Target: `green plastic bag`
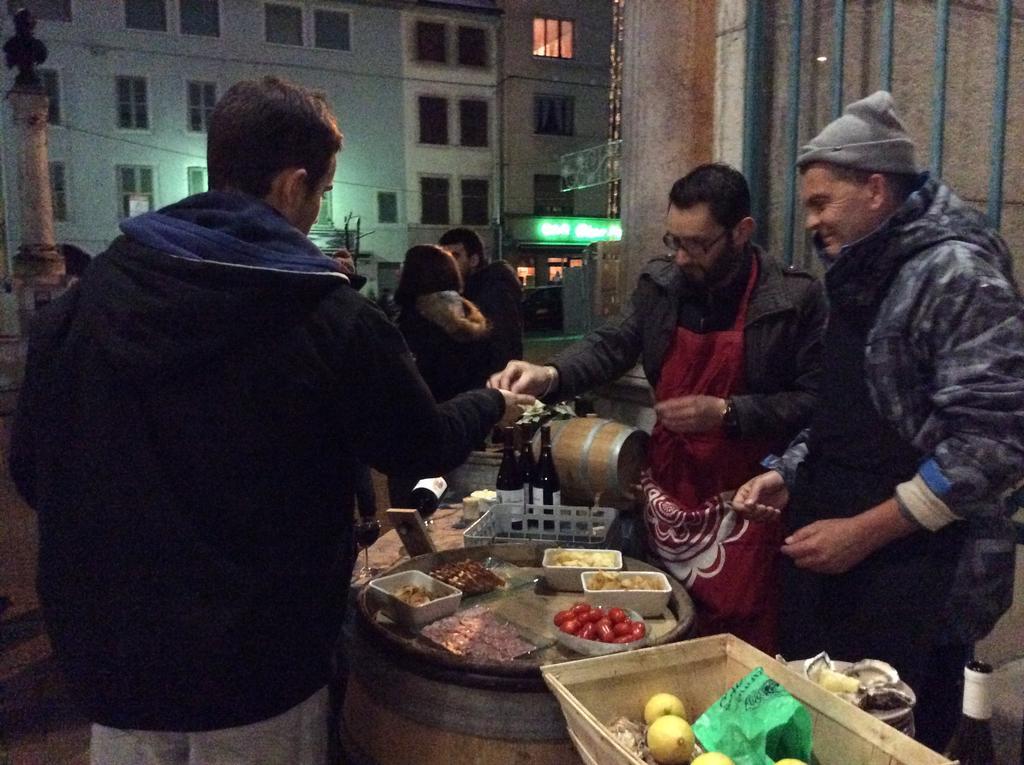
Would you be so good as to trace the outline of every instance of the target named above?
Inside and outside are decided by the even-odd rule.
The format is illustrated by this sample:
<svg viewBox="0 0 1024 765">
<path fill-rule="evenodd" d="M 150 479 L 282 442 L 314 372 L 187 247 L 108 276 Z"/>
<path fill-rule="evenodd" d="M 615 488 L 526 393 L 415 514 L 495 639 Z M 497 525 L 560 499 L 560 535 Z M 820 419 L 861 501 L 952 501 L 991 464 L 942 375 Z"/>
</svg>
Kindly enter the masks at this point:
<svg viewBox="0 0 1024 765">
<path fill-rule="evenodd" d="M 707 710 L 696 722 L 693 727 L 696 737 L 706 751 L 720 752 L 732 758 L 737 765 L 772 765 L 778 759 L 795 758 L 809 763 L 812 745 L 812 722 L 807 709 L 778 683 L 767 676 L 759 666 L 738 682 Z"/>
</svg>

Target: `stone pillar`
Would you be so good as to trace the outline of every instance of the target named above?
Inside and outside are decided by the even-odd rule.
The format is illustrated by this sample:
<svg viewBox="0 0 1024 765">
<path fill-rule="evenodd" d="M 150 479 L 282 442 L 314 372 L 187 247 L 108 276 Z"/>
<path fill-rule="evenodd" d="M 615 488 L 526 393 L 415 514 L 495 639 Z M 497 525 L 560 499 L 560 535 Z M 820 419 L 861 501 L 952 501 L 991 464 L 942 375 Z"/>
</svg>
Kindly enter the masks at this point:
<svg viewBox="0 0 1024 765">
<path fill-rule="evenodd" d="M 9 93 L 16 133 L 14 145 L 18 154 L 18 175 L 13 185 L 18 189 L 20 209 L 21 243 L 14 257 L 14 278 L 23 332 L 26 328 L 25 320 L 39 307 L 54 298 L 64 287 L 65 278 L 64 263 L 55 241 L 51 190 L 48 161 L 48 98 L 43 92 L 17 87 Z"/>
<path fill-rule="evenodd" d="M 668 192 L 673 182 L 695 166 L 713 159 L 715 107 L 717 8 L 716 0 L 631 0 L 625 4 L 622 127 L 623 149 L 622 173 L 623 277 L 624 297 L 629 295 L 645 262 L 661 252 Z"/>
</svg>

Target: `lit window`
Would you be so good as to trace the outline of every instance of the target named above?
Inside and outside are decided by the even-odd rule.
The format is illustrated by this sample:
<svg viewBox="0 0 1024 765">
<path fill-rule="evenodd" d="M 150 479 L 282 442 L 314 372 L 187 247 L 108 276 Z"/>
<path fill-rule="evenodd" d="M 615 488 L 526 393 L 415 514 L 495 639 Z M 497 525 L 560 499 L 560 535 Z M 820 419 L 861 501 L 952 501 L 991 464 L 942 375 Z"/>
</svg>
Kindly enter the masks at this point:
<svg viewBox="0 0 1024 765">
<path fill-rule="evenodd" d="M 394 192 L 382 192 L 377 193 L 378 205 L 378 223 L 397 223 L 397 194 Z"/>
<path fill-rule="evenodd" d="M 149 129 L 147 86 L 145 78 L 139 77 L 116 77 L 117 110 L 117 124 L 119 128 L 127 129 L 145 130 Z"/>
<path fill-rule="evenodd" d="M 182 34 L 215 37 L 220 37 L 219 0 L 180 0 L 180 28 Z"/>
<path fill-rule="evenodd" d="M 574 135 L 574 102 L 571 97 L 547 95 L 536 95 L 534 99 L 535 109 L 535 124 L 534 133 L 539 134 L 558 135 L 569 136 Z"/>
<path fill-rule="evenodd" d="M 535 17 L 533 21 L 533 56 L 567 59 L 573 58 L 573 28 L 574 24 L 573 20 Z"/>
<path fill-rule="evenodd" d="M 562 192 L 561 187 L 561 175 L 547 175 L 539 174 L 533 176 L 534 194 L 534 215 L 551 215 L 570 216 L 574 214 L 574 197 L 572 191 Z"/>
<path fill-rule="evenodd" d="M 314 15 L 314 45 L 319 48 L 348 51 L 351 45 L 350 36 L 351 32 L 350 25 L 350 13 L 327 10 L 315 10 Z"/>
<path fill-rule="evenodd" d="M 151 31 L 167 31 L 167 23 L 166 0 L 124 0 L 125 23 L 127 28 Z"/>
<path fill-rule="evenodd" d="M 446 98 L 427 96 L 420 96 L 419 101 L 419 143 L 441 145 L 448 145 L 447 102 Z"/>
<path fill-rule="evenodd" d="M 116 171 L 117 175 L 117 184 L 120 203 L 119 208 L 119 217 L 126 218 L 154 210 L 153 176 L 153 168 L 148 166 L 118 166 Z"/>
<path fill-rule="evenodd" d="M 488 196 L 489 184 L 486 179 L 461 179 L 462 210 L 462 224 L 485 225 L 489 222 L 489 213 Z"/>
<path fill-rule="evenodd" d="M 65 164 L 61 162 L 49 162 L 49 168 L 51 188 L 53 216 L 56 221 L 67 221 L 67 194 Z"/>
<path fill-rule="evenodd" d="M 444 24 L 425 22 L 416 22 L 416 44 L 417 60 L 441 63 L 446 63 L 446 28 Z"/>
<path fill-rule="evenodd" d="M 476 100 L 460 100 L 459 104 L 460 120 L 460 142 L 461 146 L 482 147 L 488 146 L 488 105 L 486 101 Z"/>
<path fill-rule="evenodd" d="M 208 179 L 207 168 L 200 166 L 191 166 L 187 168 L 187 192 L 189 196 L 206 192 L 208 189 Z"/>
<path fill-rule="evenodd" d="M 216 84 L 209 82 L 190 81 L 187 85 L 188 99 L 187 109 L 188 117 L 188 130 L 196 132 L 204 132 L 208 130 L 210 118 L 216 102 Z"/>
<path fill-rule="evenodd" d="M 425 224 L 439 224 L 448 225 L 450 221 L 449 202 L 449 182 L 448 178 L 424 177 L 420 179 L 421 189 L 421 222 Z"/>
<path fill-rule="evenodd" d="M 303 46 L 302 20 L 302 7 L 268 3 L 264 6 L 265 12 L 265 19 L 266 41 L 284 45 Z"/>
<path fill-rule="evenodd" d="M 36 18 L 42 20 L 50 20 L 68 22 L 72 21 L 71 12 L 71 0 L 8 0 L 8 11 L 12 15 L 20 8 L 26 8 L 31 11 Z"/>
<path fill-rule="evenodd" d="M 458 51 L 458 64 L 466 66 L 486 67 L 488 63 L 487 46 L 487 35 L 486 30 L 480 28 L 459 26 L 457 35 Z"/>
<path fill-rule="evenodd" d="M 47 69 L 39 69 L 37 71 L 46 94 L 49 100 L 49 113 L 48 120 L 50 125 L 60 125 L 62 117 L 61 114 L 61 105 L 59 81 L 59 75 L 55 70 Z"/>
</svg>

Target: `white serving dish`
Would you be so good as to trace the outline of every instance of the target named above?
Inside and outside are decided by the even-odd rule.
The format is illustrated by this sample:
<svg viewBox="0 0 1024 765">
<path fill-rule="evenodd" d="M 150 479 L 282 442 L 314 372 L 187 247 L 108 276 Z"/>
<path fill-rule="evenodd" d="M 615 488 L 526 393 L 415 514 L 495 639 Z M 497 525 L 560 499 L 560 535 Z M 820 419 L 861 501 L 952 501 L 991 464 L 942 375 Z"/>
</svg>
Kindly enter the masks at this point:
<svg viewBox="0 0 1024 765">
<path fill-rule="evenodd" d="M 368 585 L 371 596 L 377 600 L 382 611 L 395 622 L 411 627 L 420 627 L 456 612 L 462 600 L 462 591 L 415 569 L 378 578 L 370 581 Z M 435 597 L 428 603 L 418 606 L 412 606 L 395 597 L 394 592 L 405 585 L 413 585 L 423 588 Z"/>
<path fill-rule="evenodd" d="M 542 564 L 546 580 L 550 587 L 557 590 L 578 592 L 582 590 L 581 573 L 591 571 L 620 571 L 623 565 L 621 552 L 617 550 L 603 549 L 561 548 L 549 548 L 545 550 Z M 612 553 L 614 557 L 614 566 L 564 566 L 552 565 L 553 556 L 560 552 L 597 553 Z"/>
<path fill-rule="evenodd" d="M 644 647 L 648 645 L 650 638 L 649 632 L 645 632 L 645 637 L 629 643 L 605 643 L 598 640 L 588 640 L 563 632 L 555 625 L 557 641 L 577 653 L 586 656 L 603 656 Z M 627 614 L 633 622 L 645 622 L 636 611 L 627 610 Z"/>
<path fill-rule="evenodd" d="M 593 590 L 589 588 L 592 572 L 583 573 L 581 577 L 585 599 L 591 606 L 606 607 L 617 607 L 627 610 L 632 610 L 644 617 L 661 617 L 668 604 L 672 590 L 665 573 L 646 571 L 619 571 L 620 574 L 655 580 L 659 585 L 658 590 L 642 590 L 608 589 Z"/>
</svg>

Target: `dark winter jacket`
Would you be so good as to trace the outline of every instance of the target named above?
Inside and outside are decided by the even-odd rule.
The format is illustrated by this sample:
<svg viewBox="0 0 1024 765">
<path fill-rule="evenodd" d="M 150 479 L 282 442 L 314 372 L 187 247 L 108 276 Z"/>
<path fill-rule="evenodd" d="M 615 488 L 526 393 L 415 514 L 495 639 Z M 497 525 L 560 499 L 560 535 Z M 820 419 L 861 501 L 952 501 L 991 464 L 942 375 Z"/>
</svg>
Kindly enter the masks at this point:
<svg viewBox="0 0 1024 765">
<path fill-rule="evenodd" d="M 878 230 L 843 249 L 825 277 L 832 310 L 858 311 L 878 304 L 878 311 L 867 338 L 865 369 L 870 396 L 879 413 L 925 457 L 915 477 L 895 487 L 902 512 L 932 531 L 961 520 L 966 522 L 967 541 L 959 563 L 951 601 L 943 606 L 943 633 L 949 642 L 970 643 L 985 635 L 1009 606 L 1013 589 L 1014 538 L 1006 492 L 1024 479 L 1024 304 L 1012 277 L 1012 261 L 1005 243 L 978 212 L 966 206 L 945 184 L 930 179 Z M 791 482 L 808 449 L 803 438 L 786 452 L 778 469 Z"/>
<path fill-rule="evenodd" d="M 490 372 L 487 353 L 489 348 L 490 324 L 476 306 L 453 291 L 432 293 L 418 297 L 413 306 L 403 310 L 399 318 L 398 325 L 416 361 L 417 367 L 437 401 L 443 402 L 463 392 L 484 387 Z"/>
<path fill-rule="evenodd" d="M 127 233 L 97 258 L 78 285 L 40 314 L 31 336 L 27 369 L 14 430 L 10 466 L 16 485 L 40 518 L 39 589 L 54 649 L 75 697 L 91 720 L 122 729 L 203 730 L 247 724 L 277 715 L 305 699 L 329 679 L 331 652 L 339 633 L 354 554 L 351 531 L 356 460 L 386 471 L 400 466 L 433 476 L 455 467 L 498 421 L 504 405 L 497 391 L 476 391 L 437 407 L 398 331 L 306 238 L 263 202 L 240 195 L 209 192 L 125 224 Z"/>
<path fill-rule="evenodd" d="M 806 273 L 782 266 L 755 247 L 760 272 L 749 303 L 744 334 L 744 365 L 746 393 L 732 397 L 741 437 L 778 436 L 789 438 L 807 423 L 814 402 L 820 375 L 819 363 L 826 311 L 822 285 Z M 675 335 L 681 300 L 693 299 L 695 292 L 669 257 L 652 260 L 641 274 L 626 315 L 619 324 L 603 326 L 551 360 L 559 373 L 559 388 L 546 398 L 567 398 L 620 377 L 640 360 L 651 386 L 656 388 L 664 359 Z"/>
<path fill-rule="evenodd" d="M 487 357 L 489 373 L 502 370 L 510 360 L 523 359 L 523 334 L 522 289 L 513 269 L 505 261 L 497 261 L 484 266 L 469 276 L 465 283 L 464 296 L 477 306 L 492 326 Z"/>
</svg>

